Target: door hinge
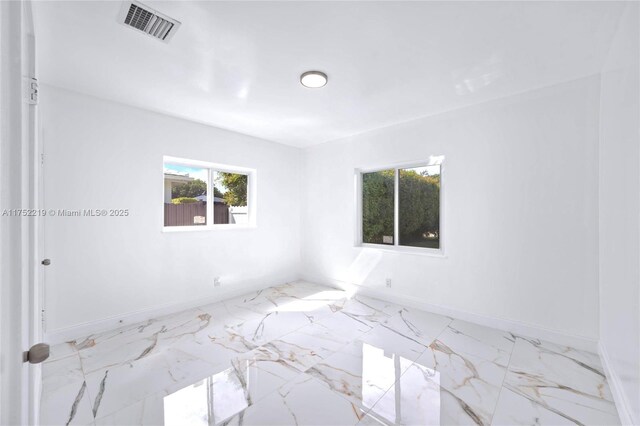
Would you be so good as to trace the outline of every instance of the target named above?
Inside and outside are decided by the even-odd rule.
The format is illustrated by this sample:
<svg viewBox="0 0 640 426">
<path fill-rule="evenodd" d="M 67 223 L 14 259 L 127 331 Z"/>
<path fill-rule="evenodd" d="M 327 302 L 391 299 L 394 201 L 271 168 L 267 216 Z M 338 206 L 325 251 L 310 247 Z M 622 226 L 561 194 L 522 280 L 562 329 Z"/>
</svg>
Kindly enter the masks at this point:
<svg viewBox="0 0 640 426">
<path fill-rule="evenodd" d="M 37 105 L 38 103 L 39 88 L 38 81 L 37 79 L 32 77 L 27 80 L 28 85 L 27 92 L 27 100 L 29 104 Z"/>
</svg>

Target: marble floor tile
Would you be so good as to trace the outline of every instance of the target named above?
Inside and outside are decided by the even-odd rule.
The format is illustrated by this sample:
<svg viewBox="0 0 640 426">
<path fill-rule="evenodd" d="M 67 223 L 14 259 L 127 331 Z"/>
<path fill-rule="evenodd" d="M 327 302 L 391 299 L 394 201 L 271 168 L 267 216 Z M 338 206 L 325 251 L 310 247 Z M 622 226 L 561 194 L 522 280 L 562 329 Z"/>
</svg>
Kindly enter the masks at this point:
<svg viewBox="0 0 640 426">
<path fill-rule="evenodd" d="M 340 394 L 364 412 L 368 411 L 399 378 L 402 374 L 413 362 L 393 353 L 356 339 L 329 357 L 319 362 L 308 370 L 307 374 L 322 382 L 330 389 Z"/>
<path fill-rule="evenodd" d="M 350 402 L 331 391 L 317 381 L 313 377 L 302 374 L 261 401 L 238 414 L 222 424 L 229 425 L 315 425 L 323 426 L 332 425 L 354 425 L 360 421 L 364 414 L 354 407 Z"/>
<path fill-rule="evenodd" d="M 381 423 L 391 425 L 441 425 L 442 421 L 441 413 L 444 401 L 442 388 L 440 386 L 439 373 L 423 366 L 400 359 L 400 365 L 404 370 L 402 376 L 396 380 L 367 414 L 368 419 L 366 424 Z"/>
<path fill-rule="evenodd" d="M 185 336 L 174 342 L 171 347 L 191 355 L 215 365 L 226 363 L 242 354 L 255 349 L 257 345 L 243 336 L 238 334 L 236 330 L 227 327 L 223 325 L 210 327 L 194 336 Z"/>
<path fill-rule="evenodd" d="M 264 316 L 267 313 L 273 308 L 278 305 L 266 297 L 270 289 L 264 289 L 241 296 L 229 299 L 222 302 L 226 306 L 227 312 L 231 312 L 233 316 L 241 318 L 243 321 L 250 320 Z"/>
<path fill-rule="evenodd" d="M 320 302 L 330 308 L 331 312 L 336 312 L 342 309 L 348 298 L 344 291 L 329 287 L 322 286 L 318 286 L 314 284 L 309 285 L 302 282 L 297 282 L 292 284 L 294 287 L 302 285 L 313 290 L 307 292 L 303 297 L 298 297 L 298 300 L 302 300 L 306 302 Z"/>
<path fill-rule="evenodd" d="M 457 353 L 437 339 L 406 371 L 370 411 L 393 424 L 490 424 L 494 408 L 497 403 L 501 386 L 505 376 L 506 368 L 487 360 L 470 355 Z"/>
<path fill-rule="evenodd" d="M 166 425 L 177 425 L 194 424 L 196 419 L 207 419 L 203 424 L 217 424 L 231 417 L 253 405 L 286 383 L 285 379 L 272 371 L 259 368 L 249 358 L 234 360 L 231 367 L 168 395 L 164 397 L 164 417 Z"/>
<path fill-rule="evenodd" d="M 89 397 L 86 390 L 86 385 L 79 356 L 75 351 L 62 358 L 49 359 L 42 364 L 42 387 L 41 410 L 41 421 L 43 425 L 68 424 L 87 424 L 93 420 L 90 408 Z"/>
<path fill-rule="evenodd" d="M 534 402 L 550 411 L 560 415 L 576 423 L 585 424 L 604 424 L 611 425 L 618 424 L 619 420 L 610 390 L 600 362 L 597 355 L 537 340 L 517 337 L 505 382 L 505 387 L 513 392 Z"/>
<path fill-rule="evenodd" d="M 356 295 L 345 302 L 341 310 L 342 313 L 367 324 L 373 327 L 378 324 L 386 321 L 390 317 L 394 315 L 400 311 L 401 307 L 391 303 L 359 295 Z"/>
<path fill-rule="evenodd" d="M 389 421 L 384 418 L 379 416 L 374 413 L 368 413 L 370 414 L 365 414 L 363 418 L 357 423 L 357 426 L 387 426 L 397 424 Z"/>
<path fill-rule="evenodd" d="M 84 425 L 255 425 L 366 425 L 547 424 L 620 424 L 599 357 L 595 354 L 513 334 L 363 296 L 305 282 L 294 282 L 211 304 L 52 346 L 52 355 L 43 365 L 41 416 L 43 425 L 79 424 Z"/>
<path fill-rule="evenodd" d="M 515 336 L 510 333 L 490 328 L 460 320 L 453 320 L 437 338 L 444 343 L 450 348 L 457 353 L 473 355 L 495 363 L 505 367 L 508 365 L 515 341 Z"/>
<path fill-rule="evenodd" d="M 362 335 L 359 339 L 375 347 L 381 348 L 387 353 L 392 354 L 396 354 L 412 361 L 418 358 L 426 349 L 430 342 L 422 339 L 416 339 L 405 335 L 385 326 L 383 323 L 374 327 L 368 332 Z"/>
<path fill-rule="evenodd" d="M 47 359 L 42 365 L 42 390 L 43 394 L 54 392 L 61 387 L 71 384 L 84 381 L 84 373 L 82 369 L 80 358 L 77 353 L 73 353 L 63 358 Z"/>
<path fill-rule="evenodd" d="M 165 425 L 163 396 L 156 396 L 144 399 L 112 413 L 95 418 L 95 426 L 152 426 Z"/>
<path fill-rule="evenodd" d="M 100 415 L 96 418 L 96 425 L 144 425 L 153 424 L 170 426 L 218 424 L 250 407 L 288 382 L 296 378 L 300 372 L 281 362 L 270 352 L 263 348 L 258 348 L 229 361 L 226 365 L 215 368 L 213 374 L 170 392 L 166 391 L 156 392 L 135 403 L 108 414 Z"/>
<path fill-rule="evenodd" d="M 332 315 L 319 319 L 315 324 L 324 327 L 327 331 L 340 333 L 340 335 L 351 340 L 355 339 L 372 330 L 375 325 L 339 311 Z"/>
<path fill-rule="evenodd" d="M 168 347 L 175 341 L 183 337 L 193 336 L 210 325 L 211 319 L 210 315 L 197 309 L 166 316 L 139 324 L 121 328 L 114 331 L 101 333 L 76 341 L 75 345 L 79 352 L 83 368 L 86 374 L 138 360 L 158 352 Z"/>
<path fill-rule="evenodd" d="M 289 333 L 312 323 L 313 319 L 300 312 L 276 312 L 267 313 L 261 317 L 248 320 L 237 325 L 231 328 L 237 333 L 242 336 L 247 340 L 259 346 L 272 340 L 277 339 Z"/>
<path fill-rule="evenodd" d="M 232 314 L 245 320 L 252 320 L 273 312 L 295 312 L 303 314 L 313 321 L 318 319 L 339 309 L 338 305 L 344 298 L 344 293 L 340 291 L 327 287 L 301 282 L 296 282 L 270 288 L 256 292 L 246 296 L 239 297 L 226 301 L 227 308 Z"/>
<path fill-rule="evenodd" d="M 285 341 L 305 347 L 309 347 L 324 358 L 329 353 L 334 352 L 348 343 L 351 338 L 342 334 L 339 330 L 331 330 L 321 324 L 314 323 L 305 326 L 283 336 L 279 340 Z"/>
<path fill-rule="evenodd" d="M 161 393 L 168 394 L 210 375 L 220 368 L 193 356 L 180 351 L 169 349 L 133 362 L 118 365 L 114 367 L 86 374 L 87 391 L 90 398 L 93 415 L 97 417 L 112 413 L 154 394 Z"/>
<path fill-rule="evenodd" d="M 253 368 L 259 369 L 279 378 L 283 383 L 292 380 L 302 373 L 285 361 L 277 354 L 265 347 L 259 347 L 234 359 L 230 362 L 238 371 L 243 372 L 248 369 Z"/>
<path fill-rule="evenodd" d="M 525 425 L 577 425 L 574 420 L 565 416 L 562 412 L 557 412 L 552 409 L 550 410 L 535 402 L 523 396 L 517 394 L 506 388 L 503 388 L 493 417 L 492 424 L 498 426 Z"/>
<path fill-rule="evenodd" d="M 198 308 L 201 311 L 210 315 L 211 319 L 210 325 L 213 327 L 224 326 L 231 327 L 240 323 L 252 317 L 257 317 L 261 314 L 257 313 L 250 315 L 240 309 L 223 302 L 218 302 L 211 304 L 205 305 Z"/>
<path fill-rule="evenodd" d="M 301 372 L 305 371 L 317 363 L 326 358 L 347 344 L 348 340 L 336 333 L 329 332 L 321 325 L 311 324 L 296 331 L 290 333 L 278 339 L 273 340 L 262 346 L 278 356 L 280 360 Z"/>
<path fill-rule="evenodd" d="M 315 322 L 341 309 L 331 301 L 320 299 L 309 298 L 299 299 L 296 298 L 291 300 L 281 303 L 276 307 L 271 308 L 269 312 L 292 313 L 300 313 L 305 315 L 311 322 Z"/>
<path fill-rule="evenodd" d="M 78 349 L 82 363 L 86 373 L 115 366 L 127 362 L 132 361 L 146 353 L 147 355 L 152 350 L 158 339 L 159 327 L 156 331 L 149 333 L 145 332 L 156 326 L 155 322 L 149 322 L 142 325 L 124 328 L 111 332 L 88 336 L 87 338 L 75 341 L 75 345 Z"/>
<path fill-rule="evenodd" d="M 451 318 L 436 314 L 410 308 L 400 308 L 396 313 L 382 323 L 383 325 L 404 336 L 415 340 L 427 346 L 440 335 L 451 321 Z"/>
<path fill-rule="evenodd" d="M 57 359 L 66 357 L 73 354 L 77 354 L 77 350 L 75 346 L 75 340 L 70 342 L 65 342 L 58 344 L 51 345 L 50 350 L 50 355 L 47 361 L 52 361 Z"/>
<path fill-rule="evenodd" d="M 295 300 L 321 300 L 329 303 L 344 298 L 344 292 L 329 287 L 298 281 L 270 288 L 265 291 L 265 297 L 273 302 L 274 305 L 279 306 Z"/>
<path fill-rule="evenodd" d="M 87 385 L 84 379 L 69 382 L 54 389 L 50 388 L 42 392 L 40 411 L 40 420 L 42 425 L 83 425 L 92 424 L 94 419 L 91 408 L 89 395 L 87 391 Z"/>
<path fill-rule="evenodd" d="M 163 317 L 158 321 L 163 325 L 157 334 L 161 340 L 175 340 L 182 337 L 195 335 L 216 323 L 216 318 L 212 315 L 199 309 L 187 311 L 183 313 L 170 315 Z"/>
</svg>

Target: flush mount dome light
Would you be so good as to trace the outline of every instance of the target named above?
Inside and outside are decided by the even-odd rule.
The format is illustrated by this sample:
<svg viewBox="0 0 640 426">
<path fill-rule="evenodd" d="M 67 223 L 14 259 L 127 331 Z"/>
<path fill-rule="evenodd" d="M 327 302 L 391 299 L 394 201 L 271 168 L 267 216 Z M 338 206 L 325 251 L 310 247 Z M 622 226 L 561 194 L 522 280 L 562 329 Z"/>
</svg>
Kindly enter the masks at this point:
<svg viewBox="0 0 640 426">
<path fill-rule="evenodd" d="M 318 71 L 309 71 L 302 74 L 300 78 L 300 81 L 303 86 L 310 88 L 319 88 L 325 86 L 328 80 L 327 76 L 325 73 Z"/>
</svg>

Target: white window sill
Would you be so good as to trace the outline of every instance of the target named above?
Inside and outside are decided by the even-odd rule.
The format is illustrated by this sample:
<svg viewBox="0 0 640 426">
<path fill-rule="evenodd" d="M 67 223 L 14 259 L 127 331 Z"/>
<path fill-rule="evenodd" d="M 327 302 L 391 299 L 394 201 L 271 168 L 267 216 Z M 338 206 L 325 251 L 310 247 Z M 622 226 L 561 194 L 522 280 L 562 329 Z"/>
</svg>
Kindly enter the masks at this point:
<svg viewBox="0 0 640 426">
<path fill-rule="evenodd" d="M 388 245 L 378 244 L 362 243 L 354 245 L 357 248 L 361 248 L 372 249 L 385 252 L 400 254 L 416 255 L 421 256 L 443 258 L 448 258 L 444 253 L 443 249 L 435 249 L 404 246 Z"/>
<path fill-rule="evenodd" d="M 219 231 L 228 230 L 240 230 L 257 229 L 257 225 L 245 224 L 218 224 L 220 225 L 198 226 L 163 226 L 162 231 L 164 233 L 187 232 Z"/>
</svg>

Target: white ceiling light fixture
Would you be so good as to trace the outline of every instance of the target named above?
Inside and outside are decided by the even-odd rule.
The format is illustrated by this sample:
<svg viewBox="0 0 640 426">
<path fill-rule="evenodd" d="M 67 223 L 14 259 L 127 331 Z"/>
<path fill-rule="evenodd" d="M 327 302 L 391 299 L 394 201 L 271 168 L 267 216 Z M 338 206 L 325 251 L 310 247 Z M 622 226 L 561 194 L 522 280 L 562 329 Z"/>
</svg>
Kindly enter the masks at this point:
<svg viewBox="0 0 640 426">
<path fill-rule="evenodd" d="M 328 78 L 326 74 L 320 71 L 308 71 L 303 73 L 300 77 L 300 81 L 302 85 L 308 88 L 321 88 L 327 84 Z"/>
</svg>

